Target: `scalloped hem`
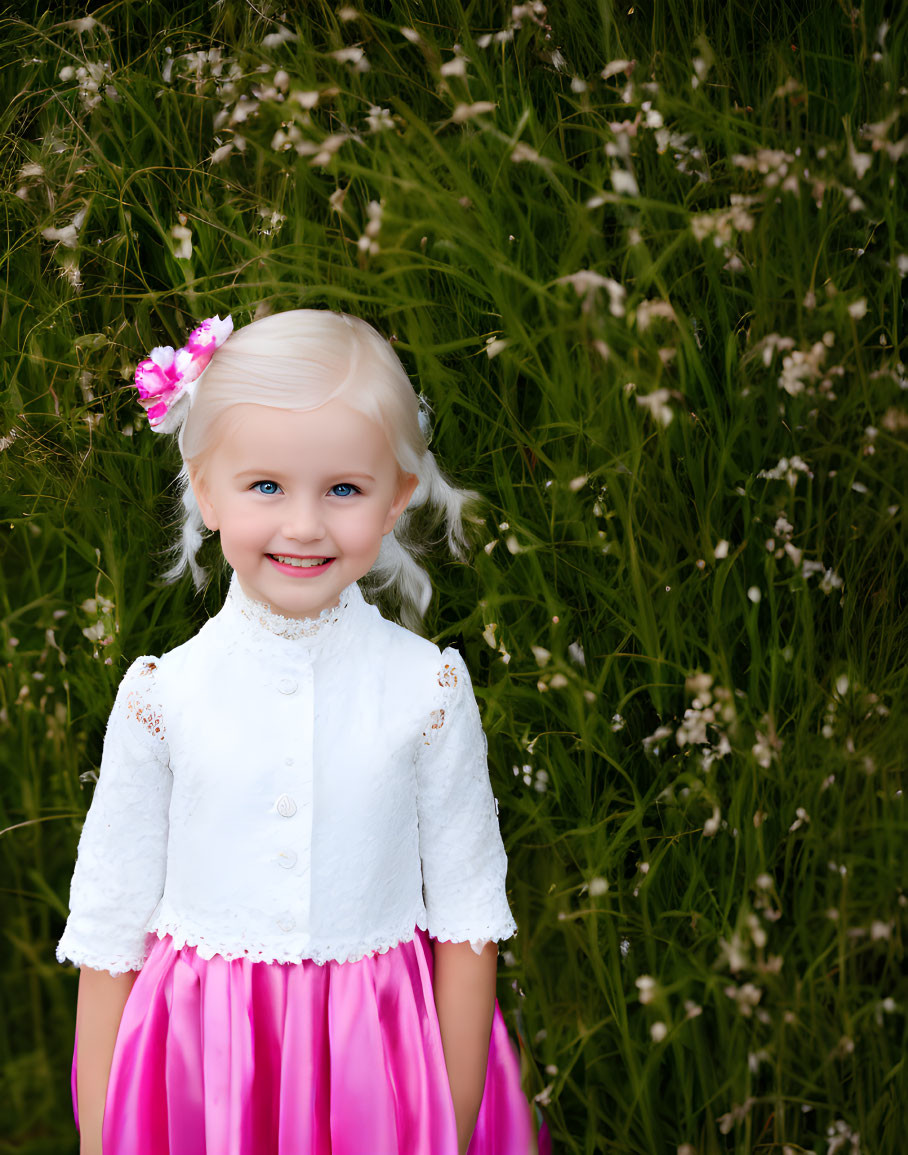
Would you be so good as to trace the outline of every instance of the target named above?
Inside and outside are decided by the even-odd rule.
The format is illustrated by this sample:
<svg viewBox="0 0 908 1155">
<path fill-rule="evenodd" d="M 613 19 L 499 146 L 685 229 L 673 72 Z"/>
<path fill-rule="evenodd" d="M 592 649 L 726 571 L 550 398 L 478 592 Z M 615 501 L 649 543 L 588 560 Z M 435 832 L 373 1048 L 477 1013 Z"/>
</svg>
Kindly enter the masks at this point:
<svg viewBox="0 0 908 1155">
<path fill-rule="evenodd" d="M 307 959 L 322 967 L 331 962 L 343 963 L 357 962 L 368 956 L 385 954 L 399 945 L 413 940 L 416 928 L 427 931 L 427 923 L 424 917 L 418 916 L 407 923 L 407 928 L 384 937 L 374 944 L 350 946 L 323 945 L 307 951 L 282 949 L 261 944 L 253 948 L 211 943 L 202 935 L 184 928 L 177 922 L 170 920 L 161 920 L 150 930 L 161 940 L 169 936 L 174 951 L 191 946 L 199 957 L 208 961 L 217 956 L 227 961 L 242 959 L 268 964 L 299 963 Z"/>
<path fill-rule="evenodd" d="M 106 972 L 115 977 L 133 971 L 140 971 L 144 965 L 149 953 L 146 949 L 141 956 L 136 955 L 111 961 L 87 952 L 74 951 L 58 946 L 55 952 L 55 956 L 58 962 L 62 964 L 69 962 L 78 969 L 85 967 L 93 970 Z"/>
<path fill-rule="evenodd" d="M 445 928 L 435 929 L 429 924 L 428 931 L 430 937 L 440 942 L 458 943 L 467 942 L 490 941 L 501 942 L 506 941 L 515 936 L 518 930 L 516 923 L 512 920 L 504 928 L 491 926 L 484 928 L 477 933 L 475 928 L 470 930 Z"/>
<path fill-rule="evenodd" d="M 505 942 L 517 933 L 516 922 L 467 928 L 432 927 L 426 917 L 420 914 L 407 922 L 406 927 L 388 935 L 371 944 L 324 944 L 314 949 L 283 949 L 261 943 L 254 947 L 239 947 L 234 944 L 212 943 L 202 934 L 184 927 L 179 921 L 171 919 L 160 920 L 146 932 L 160 940 L 169 936 L 176 951 L 191 946 L 202 959 L 209 960 L 217 956 L 229 961 L 244 958 L 253 962 L 276 963 L 298 963 L 307 958 L 321 966 L 331 962 L 357 962 L 368 956 L 384 954 L 414 937 L 414 927 L 427 932 L 431 939 L 452 943 Z M 153 945 L 147 943 L 143 952 L 111 959 L 90 951 L 71 950 L 62 942 L 56 948 L 56 958 L 61 964 L 69 961 L 79 969 L 84 966 L 116 976 L 132 971 L 141 971 Z"/>
</svg>

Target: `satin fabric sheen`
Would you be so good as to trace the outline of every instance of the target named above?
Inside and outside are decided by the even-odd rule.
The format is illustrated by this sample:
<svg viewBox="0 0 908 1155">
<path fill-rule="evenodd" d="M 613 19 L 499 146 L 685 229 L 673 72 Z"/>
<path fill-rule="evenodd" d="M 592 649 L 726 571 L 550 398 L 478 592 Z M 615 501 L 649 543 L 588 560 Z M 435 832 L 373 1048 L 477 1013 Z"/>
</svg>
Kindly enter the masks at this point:
<svg viewBox="0 0 908 1155">
<path fill-rule="evenodd" d="M 413 940 L 355 962 L 269 964 L 246 959 L 200 958 L 191 945 L 175 951 L 170 935 L 158 940 L 134 984 L 122 1016 L 109 1081 L 103 1132 L 104 1155 L 457 1155 L 455 1120 L 432 987 L 433 959 L 430 936 L 417 927 Z M 484 1096 L 468 1155 L 531 1155 L 536 1151 L 530 1109 L 521 1088 L 519 1060 L 496 999 Z M 78 1127 L 75 1040 L 72 1076 L 73 1103 Z M 547 1133 L 540 1137 L 539 1150 L 548 1150 Z"/>
</svg>

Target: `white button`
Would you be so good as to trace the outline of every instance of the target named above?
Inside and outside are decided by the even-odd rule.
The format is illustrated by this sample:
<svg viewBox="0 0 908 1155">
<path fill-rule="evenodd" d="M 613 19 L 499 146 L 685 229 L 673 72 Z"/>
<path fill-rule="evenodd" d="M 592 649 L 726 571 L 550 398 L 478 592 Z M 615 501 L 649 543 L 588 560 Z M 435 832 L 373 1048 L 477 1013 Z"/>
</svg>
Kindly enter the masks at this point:
<svg viewBox="0 0 908 1155">
<path fill-rule="evenodd" d="M 277 920 L 277 925 L 279 929 L 286 932 L 290 932 L 295 928 L 296 924 L 294 919 L 289 917 Z"/>
<path fill-rule="evenodd" d="M 290 766 L 294 764 L 294 760 L 292 757 L 288 757 L 286 758 L 285 759 L 285 765 Z"/>
<path fill-rule="evenodd" d="M 276 801 L 276 808 L 279 815 L 286 818 L 292 817 L 297 811 L 297 804 L 288 794 L 282 794 Z"/>
<path fill-rule="evenodd" d="M 277 860 L 280 866 L 286 869 L 291 869 L 296 865 L 298 858 L 297 854 L 290 850 L 278 853 Z"/>
<path fill-rule="evenodd" d="M 291 695 L 297 692 L 298 686 L 297 682 L 292 677 L 282 677 L 278 683 L 278 688 L 279 692 L 285 695 Z"/>
</svg>

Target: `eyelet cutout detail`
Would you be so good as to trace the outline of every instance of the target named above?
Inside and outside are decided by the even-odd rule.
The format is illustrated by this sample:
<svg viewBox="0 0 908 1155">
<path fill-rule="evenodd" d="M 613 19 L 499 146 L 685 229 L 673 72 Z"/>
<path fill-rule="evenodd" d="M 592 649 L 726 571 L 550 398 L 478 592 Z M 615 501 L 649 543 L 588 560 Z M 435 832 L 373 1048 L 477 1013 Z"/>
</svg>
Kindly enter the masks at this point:
<svg viewBox="0 0 908 1155">
<path fill-rule="evenodd" d="M 447 662 L 442 668 L 438 678 L 438 684 L 443 687 L 451 688 L 457 686 L 458 678 L 455 668 Z"/>
<path fill-rule="evenodd" d="M 165 739 L 166 731 L 162 715 L 147 704 L 137 692 L 133 691 L 127 696 L 127 710 L 130 716 L 141 725 L 145 727 L 148 732 L 162 741 Z"/>
<path fill-rule="evenodd" d="M 440 730 L 444 723 L 445 712 L 444 709 L 436 709 L 431 712 L 430 717 L 430 726 L 428 730 L 423 733 L 424 740 L 424 744 L 430 745 L 430 732 Z"/>
</svg>

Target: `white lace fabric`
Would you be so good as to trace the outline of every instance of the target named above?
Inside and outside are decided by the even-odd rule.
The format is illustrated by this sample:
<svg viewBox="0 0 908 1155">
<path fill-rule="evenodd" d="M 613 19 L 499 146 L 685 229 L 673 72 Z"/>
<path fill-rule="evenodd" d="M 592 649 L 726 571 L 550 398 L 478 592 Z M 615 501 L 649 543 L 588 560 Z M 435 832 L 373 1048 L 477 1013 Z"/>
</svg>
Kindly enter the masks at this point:
<svg viewBox="0 0 908 1155">
<path fill-rule="evenodd" d="M 338 626 L 347 610 L 354 595 L 354 585 L 344 588 L 336 605 L 322 610 L 315 618 L 290 618 L 273 611 L 268 604 L 255 600 L 246 595 L 236 578 L 231 580 L 226 600 L 237 609 L 244 619 L 268 633 L 290 640 L 305 638 L 322 638 Z"/>
<path fill-rule="evenodd" d="M 516 931 L 505 893 L 507 863 L 488 774 L 487 746 L 467 668 L 457 650 L 440 648 L 382 617 L 353 583 L 318 619 L 290 620 L 245 597 L 234 577 L 224 608 L 188 642 L 160 657 L 142 656 L 126 670 L 108 723 L 98 784 L 83 828 L 71 890 L 70 914 L 56 957 L 114 973 L 141 968 L 155 936 L 172 935 L 175 946 L 194 945 L 201 956 L 246 957 L 265 962 L 352 961 L 408 941 L 418 925 L 439 941 L 468 942 L 478 954 L 486 942 L 506 939 Z"/>
</svg>

